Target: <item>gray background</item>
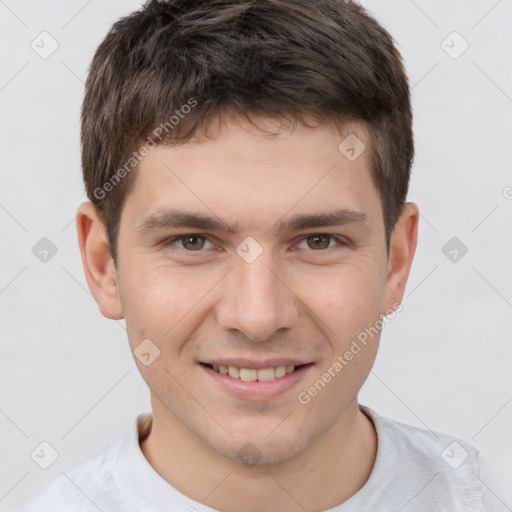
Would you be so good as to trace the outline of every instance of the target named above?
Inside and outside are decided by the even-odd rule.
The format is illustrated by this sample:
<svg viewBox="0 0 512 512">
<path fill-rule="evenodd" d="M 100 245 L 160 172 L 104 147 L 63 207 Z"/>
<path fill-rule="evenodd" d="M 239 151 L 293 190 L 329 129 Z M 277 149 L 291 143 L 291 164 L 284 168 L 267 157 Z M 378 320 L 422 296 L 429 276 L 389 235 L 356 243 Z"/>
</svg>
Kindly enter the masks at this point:
<svg viewBox="0 0 512 512">
<path fill-rule="evenodd" d="M 489 452 L 512 459 L 512 322 L 512 171 L 512 0 L 452 1 L 370 0 L 362 2 L 393 35 L 405 60 L 411 85 L 415 118 L 416 156 L 409 199 L 419 203 L 421 214 L 419 245 L 406 293 L 403 311 L 385 328 L 379 358 L 361 393 L 361 401 L 382 414 L 417 426 L 454 434 Z M 138 7 L 138 1 L 26 1 L 0 0 L 0 106 L 1 110 L 0 267 L 1 370 L 0 395 L 0 511 L 14 510 L 55 474 L 125 433 L 138 413 L 149 409 L 148 393 L 129 352 L 124 323 L 102 318 L 84 280 L 73 221 L 77 206 L 84 198 L 79 156 L 79 113 L 87 70 L 94 51 L 114 21 Z M 42 469 L 30 455 L 45 440 L 60 454 L 48 469 Z M 42 263 L 31 250 L 42 237 L 49 237 L 58 251 Z M 30 45 L 47 52 L 53 43 L 42 31 L 47 31 L 60 46 L 45 60 Z M 441 250 L 453 236 L 457 245 Z M 469 249 L 463 257 L 460 243 Z"/>
</svg>

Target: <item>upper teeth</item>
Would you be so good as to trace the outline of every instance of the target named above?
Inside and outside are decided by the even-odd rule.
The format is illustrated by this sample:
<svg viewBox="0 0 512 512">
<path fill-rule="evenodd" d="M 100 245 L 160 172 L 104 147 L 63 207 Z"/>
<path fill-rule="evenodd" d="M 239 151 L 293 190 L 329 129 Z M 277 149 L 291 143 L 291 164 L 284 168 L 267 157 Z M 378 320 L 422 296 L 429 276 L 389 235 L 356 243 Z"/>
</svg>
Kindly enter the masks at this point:
<svg viewBox="0 0 512 512">
<path fill-rule="evenodd" d="M 240 379 L 244 381 L 267 381 L 283 377 L 287 374 L 293 372 L 296 366 L 292 365 L 282 366 L 268 368 L 259 370 L 255 369 L 240 368 L 232 366 L 212 365 L 214 370 L 224 375 L 228 375 L 234 379 Z"/>
</svg>

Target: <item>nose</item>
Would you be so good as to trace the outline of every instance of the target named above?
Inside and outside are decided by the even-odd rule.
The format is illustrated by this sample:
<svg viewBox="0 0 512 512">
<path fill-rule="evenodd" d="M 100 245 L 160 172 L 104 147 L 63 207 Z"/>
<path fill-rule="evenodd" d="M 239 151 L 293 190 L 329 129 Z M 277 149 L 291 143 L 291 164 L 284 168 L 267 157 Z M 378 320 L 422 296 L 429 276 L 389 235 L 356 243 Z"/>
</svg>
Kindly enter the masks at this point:
<svg viewBox="0 0 512 512">
<path fill-rule="evenodd" d="M 265 250 L 254 262 L 248 263 L 241 258 L 235 262 L 235 268 L 227 275 L 228 280 L 222 299 L 217 305 L 216 312 L 217 321 L 222 328 L 243 333 L 247 339 L 256 342 L 269 340 L 278 331 L 289 330 L 299 319 L 298 301 L 294 293 L 288 286 L 281 266 L 274 263 L 272 255 L 267 255 Z"/>
</svg>

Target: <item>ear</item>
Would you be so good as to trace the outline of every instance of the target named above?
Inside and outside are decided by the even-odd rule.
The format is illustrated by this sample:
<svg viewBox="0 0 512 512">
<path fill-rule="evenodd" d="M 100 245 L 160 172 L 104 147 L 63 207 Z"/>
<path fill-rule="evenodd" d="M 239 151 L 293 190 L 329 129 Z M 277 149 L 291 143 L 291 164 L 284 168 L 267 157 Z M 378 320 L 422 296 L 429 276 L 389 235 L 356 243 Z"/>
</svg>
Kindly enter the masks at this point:
<svg viewBox="0 0 512 512">
<path fill-rule="evenodd" d="M 388 313 L 395 309 L 402 301 L 406 285 L 416 248 L 417 242 L 419 215 L 419 211 L 416 203 L 406 203 L 391 235 L 390 242 L 388 266 L 386 281 L 386 308 L 384 314 Z"/>
<path fill-rule="evenodd" d="M 108 240 L 105 227 L 98 215 L 95 206 L 90 202 L 84 202 L 79 206 L 76 217 L 76 224 L 81 255 L 84 271 L 88 286 L 97 303 L 101 313 L 108 319 L 122 319 L 123 315 L 119 293 L 117 274 L 108 244 Z"/>
</svg>

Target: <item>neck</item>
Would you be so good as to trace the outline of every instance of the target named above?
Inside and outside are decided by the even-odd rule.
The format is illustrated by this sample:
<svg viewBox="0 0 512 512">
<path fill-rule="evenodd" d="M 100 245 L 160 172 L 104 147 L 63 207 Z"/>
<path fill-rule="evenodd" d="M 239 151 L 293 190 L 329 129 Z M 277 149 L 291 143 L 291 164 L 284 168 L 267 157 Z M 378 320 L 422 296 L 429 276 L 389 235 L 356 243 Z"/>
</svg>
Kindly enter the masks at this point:
<svg viewBox="0 0 512 512">
<path fill-rule="evenodd" d="M 285 462 L 265 465 L 245 465 L 222 456 L 195 436 L 173 417 L 162 410 L 162 406 L 153 401 L 153 423 L 151 432 L 141 443 L 141 448 L 147 460 L 160 476 L 180 492 L 209 507 L 226 512 L 293 511 L 320 511 L 335 507 L 354 495 L 366 482 L 374 465 L 377 449 L 377 436 L 371 421 L 360 411 L 356 399 L 343 413 L 333 427 L 297 456 Z"/>
</svg>

